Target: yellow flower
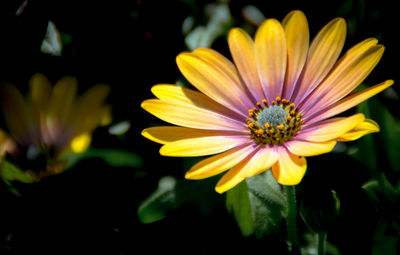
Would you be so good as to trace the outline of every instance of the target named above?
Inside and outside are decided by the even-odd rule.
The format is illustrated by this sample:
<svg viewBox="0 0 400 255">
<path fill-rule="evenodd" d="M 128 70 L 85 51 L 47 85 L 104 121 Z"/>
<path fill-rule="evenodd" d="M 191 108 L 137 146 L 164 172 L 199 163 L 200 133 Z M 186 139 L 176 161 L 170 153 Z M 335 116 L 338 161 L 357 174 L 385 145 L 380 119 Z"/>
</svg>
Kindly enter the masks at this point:
<svg viewBox="0 0 400 255">
<path fill-rule="evenodd" d="M 45 176 L 64 171 L 65 163 L 59 158 L 67 153 L 83 153 L 91 143 L 91 132 L 105 120 L 110 118 L 110 109 L 104 102 L 109 92 L 109 87 L 105 85 L 96 85 L 81 96 L 77 98 L 77 80 L 69 76 L 59 80 L 53 88 L 46 77 L 40 74 L 35 74 L 30 81 L 30 90 L 28 95 L 25 99 L 13 84 L 5 84 L 1 89 L 4 115 L 9 135 L 0 130 L 0 161 L 7 152 L 11 159 L 27 171 L 33 178 L 40 179 Z"/>
<path fill-rule="evenodd" d="M 360 103 L 392 85 L 393 81 L 389 80 L 359 92 L 352 93 L 374 68 L 382 56 L 384 49 L 374 38 L 366 39 L 350 49 L 338 60 L 343 47 L 346 35 L 346 24 L 344 19 L 336 18 L 324 26 L 309 45 L 309 30 L 305 15 L 300 11 L 292 11 L 280 22 L 274 19 L 265 20 L 256 33 L 254 41 L 246 32 L 239 28 L 232 29 L 227 39 L 234 63 L 212 49 L 198 49 L 190 53 L 182 53 L 177 56 L 178 67 L 187 80 L 201 92 L 166 84 L 155 85 L 151 90 L 158 99 L 145 100 L 141 106 L 147 111 L 163 120 L 179 126 L 154 127 L 143 130 L 142 134 L 149 139 L 162 144 L 160 154 L 167 156 L 200 156 L 218 154 L 201 161 L 192 167 L 186 174 L 187 179 L 201 179 L 216 175 L 230 169 L 220 180 L 216 187 L 216 191 L 222 193 L 232 188 L 246 178 L 253 176 L 271 168 L 274 178 L 280 183 L 286 185 L 295 185 L 300 182 L 306 171 L 306 157 L 330 152 L 337 142 L 354 140 L 366 134 L 379 131 L 379 126 L 373 121 L 365 118 L 363 114 L 355 114 L 354 116 L 330 118 Z"/>
</svg>

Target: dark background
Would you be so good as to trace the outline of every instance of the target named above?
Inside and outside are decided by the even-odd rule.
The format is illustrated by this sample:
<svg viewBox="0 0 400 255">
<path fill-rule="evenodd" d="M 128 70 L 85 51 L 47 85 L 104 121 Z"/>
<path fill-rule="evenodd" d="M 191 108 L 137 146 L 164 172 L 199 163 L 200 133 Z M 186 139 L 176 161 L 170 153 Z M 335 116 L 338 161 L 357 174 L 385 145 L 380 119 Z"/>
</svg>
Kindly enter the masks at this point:
<svg viewBox="0 0 400 255">
<path fill-rule="evenodd" d="M 12 82 L 22 91 L 27 91 L 29 78 L 35 73 L 42 72 L 53 82 L 66 75 L 77 76 L 81 92 L 97 83 L 110 84 L 111 92 L 108 102 L 112 105 L 114 122 L 130 120 L 132 127 L 123 137 L 110 136 L 105 128 L 100 128 L 94 133 L 93 146 L 99 148 L 117 148 L 135 153 L 143 158 L 144 166 L 138 169 L 120 167 L 112 169 L 99 159 L 84 160 L 73 169 L 57 176 L 49 177 L 36 184 L 14 184 L 21 194 L 19 198 L 10 192 L 6 185 L 0 181 L 0 254 L 137 254 L 153 254 L 160 252 L 179 254 L 228 254 L 261 252 L 265 254 L 282 254 L 285 245 L 279 237 L 258 240 L 254 237 L 243 238 L 233 218 L 226 210 L 224 196 L 214 192 L 213 187 L 218 179 L 205 180 L 210 188 L 205 198 L 209 209 L 204 211 L 190 204 L 186 204 L 169 213 L 166 219 L 152 224 L 142 224 L 137 217 L 137 209 L 140 203 L 156 189 L 158 181 L 162 176 L 171 175 L 182 181 L 185 172 L 189 167 L 183 159 L 162 157 L 158 152 L 160 146 L 143 138 L 140 134 L 142 129 L 161 122 L 140 108 L 140 102 L 151 97 L 150 86 L 159 83 L 174 83 L 181 76 L 175 64 L 175 56 L 180 52 L 187 50 L 181 30 L 183 20 L 190 15 L 195 15 L 197 24 L 204 24 L 203 7 L 213 1 L 157 1 L 153 0 L 131 1 L 73 1 L 31 0 L 20 16 L 14 14 L 23 1 L 0 1 L 0 80 Z M 388 79 L 399 81 L 399 64 L 398 14 L 395 1 L 233 1 L 229 5 L 237 26 L 244 22 L 241 13 L 243 6 L 250 4 L 257 6 L 266 16 L 281 20 L 290 10 L 301 9 L 306 15 L 310 26 L 311 38 L 325 24 L 338 15 L 356 22 L 356 31 L 349 31 L 344 50 L 367 37 L 377 37 L 386 48 L 383 59 L 366 81 L 369 86 Z M 325 169 L 327 174 L 319 174 L 306 178 L 302 185 L 304 194 L 313 193 L 317 202 L 320 186 L 330 186 L 345 194 L 342 203 L 343 212 L 329 237 L 331 242 L 338 246 L 344 254 L 351 254 L 351 248 L 357 247 L 358 254 L 369 254 L 374 230 L 382 212 L 374 209 L 366 200 L 366 195 L 358 188 L 368 177 L 362 166 L 348 157 L 336 157 L 325 155 L 308 161 L 310 167 Z M 53 21 L 61 32 L 71 35 L 72 43 L 64 47 L 62 57 L 54 57 L 40 52 L 40 46 L 45 34 L 48 20 Z M 230 57 L 225 36 L 214 41 L 213 48 Z M 393 114 L 398 116 L 398 101 L 382 101 Z M 396 83 L 392 88 L 400 92 Z M 343 7 L 350 4 L 350 11 Z M 363 241 L 356 241 L 356 236 Z"/>
</svg>

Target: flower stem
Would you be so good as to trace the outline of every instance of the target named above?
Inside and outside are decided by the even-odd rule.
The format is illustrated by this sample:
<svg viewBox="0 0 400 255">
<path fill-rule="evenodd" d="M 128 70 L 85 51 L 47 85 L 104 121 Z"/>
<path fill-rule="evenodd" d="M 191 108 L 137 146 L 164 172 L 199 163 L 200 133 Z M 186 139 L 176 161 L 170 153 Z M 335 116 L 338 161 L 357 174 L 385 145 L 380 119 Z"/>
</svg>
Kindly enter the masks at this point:
<svg viewBox="0 0 400 255">
<path fill-rule="evenodd" d="M 287 221 L 287 227 L 289 246 L 289 250 L 290 250 L 292 254 L 300 254 L 299 244 L 297 234 L 297 229 L 296 225 L 297 219 L 297 212 L 296 193 L 295 186 L 285 186 L 285 188 L 287 199 L 288 206 Z"/>
<path fill-rule="evenodd" d="M 317 237 L 318 253 L 318 255 L 325 255 L 326 253 L 326 245 L 327 233 L 324 231 L 320 231 L 319 233 L 318 231 Z"/>
</svg>

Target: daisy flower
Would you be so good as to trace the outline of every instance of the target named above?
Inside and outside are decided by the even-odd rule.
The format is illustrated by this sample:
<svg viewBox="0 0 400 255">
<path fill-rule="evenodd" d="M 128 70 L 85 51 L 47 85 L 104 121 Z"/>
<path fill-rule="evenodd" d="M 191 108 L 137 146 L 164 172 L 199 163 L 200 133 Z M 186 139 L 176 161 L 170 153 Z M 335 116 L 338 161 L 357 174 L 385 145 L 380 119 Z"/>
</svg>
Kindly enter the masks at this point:
<svg viewBox="0 0 400 255">
<path fill-rule="evenodd" d="M 254 41 L 246 32 L 239 28 L 232 29 L 228 36 L 228 42 L 233 62 L 212 49 L 202 48 L 179 54 L 176 59 L 178 67 L 184 76 L 198 91 L 167 84 L 156 85 L 151 89 L 157 99 L 145 100 L 141 107 L 158 118 L 178 126 L 153 127 L 143 130 L 142 135 L 151 140 L 163 144 L 160 150 L 161 155 L 186 157 L 201 156 L 216 154 L 197 163 L 184 176 L 189 179 L 201 179 L 216 175 L 228 170 L 216 185 L 216 191 L 222 193 L 232 188 L 245 179 L 263 172 L 271 168 L 274 178 L 282 185 L 296 185 L 301 181 L 307 168 L 306 157 L 330 152 L 338 141 L 349 141 L 357 139 L 366 134 L 379 131 L 379 126 L 372 120 L 368 119 L 362 114 L 356 114 L 349 117 L 334 117 L 380 92 L 394 83 L 391 79 L 359 92 L 354 91 L 364 80 L 380 60 L 385 48 L 378 44 L 375 38 L 366 39 L 351 48 L 339 58 L 346 38 L 346 24 L 343 18 L 335 18 L 322 28 L 310 43 L 307 19 L 302 11 L 292 11 L 280 22 L 275 19 L 268 19 L 263 22 L 256 33 Z"/>
<path fill-rule="evenodd" d="M 9 155 L 9 159 L 25 170 L 32 177 L 37 180 L 45 176 L 58 173 L 64 170 L 65 162 L 60 158 L 67 153 L 83 153 L 91 143 L 91 134 L 95 128 L 102 124 L 106 124 L 110 121 L 109 106 L 103 104 L 109 92 L 109 87 L 104 85 L 94 86 L 81 96 L 77 98 L 77 79 L 70 77 L 66 77 L 58 81 L 53 88 L 45 76 L 37 74 L 30 79 L 30 90 L 28 95 L 25 99 L 15 86 L 11 84 L 5 84 L 1 89 L 3 111 L 8 133 L 0 129 L 0 164 L 4 156 Z"/>
</svg>

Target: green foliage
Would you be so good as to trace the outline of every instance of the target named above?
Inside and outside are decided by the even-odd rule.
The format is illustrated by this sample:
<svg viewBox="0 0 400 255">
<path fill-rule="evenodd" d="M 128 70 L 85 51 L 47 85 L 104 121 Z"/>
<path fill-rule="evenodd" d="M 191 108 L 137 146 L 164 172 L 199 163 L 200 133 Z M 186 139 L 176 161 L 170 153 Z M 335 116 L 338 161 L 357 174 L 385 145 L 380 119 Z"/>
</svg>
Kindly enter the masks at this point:
<svg viewBox="0 0 400 255">
<path fill-rule="evenodd" d="M 362 161 L 370 168 L 377 169 L 377 160 L 385 161 L 387 160 L 391 169 L 396 170 L 400 170 L 400 157 L 397 155 L 400 150 L 400 120 L 393 116 L 385 106 L 376 98 L 372 98 L 357 107 L 358 112 L 364 113 L 367 117 L 376 121 L 380 127 L 380 132 L 374 135 L 377 139 L 370 135 L 362 139 L 358 147 L 358 151 L 354 156 Z"/>
<path fill-rule="evenodd" d="M 158 184 L 158 188 L 140 204 L 137 212 L 139 218 L 142 223 L 152 223 L 164 219 L 169 212 L 173 211 L 183 204 L 191 204 L 199 209 L 205 214 L 210 211 L 211 204 L 213 201 L 211 197 L 216 195 L 213 187 L 215 184 L 215 179 L 212 178 L 200 181 L 177 180 L 173 177 L 169 176 L 165 176 L 160 179 Z"/>
<path fill-rule="evenodd" d="M 287 206 L 285 197 L 280 186 L 273 177 L 270 171 L 266 171 L 266 172 L 248 179 L 233 189 L 227 192 L 227 208 L 234 216 L 244 236 L 248 236 L 254 234 L 259 238 L 274 232 L 278 230 L 287 211 Z"/>
<path fill-rule="evenodd" d="M 138 216 L 142 223 L 150 223 L 158 221 L 165 218 L 167 212 L 174 209 L 179 205 L 176 199 L 176 179 L 169 176 L 161 178 L 158 185 L 158 189 L 145 200 L 141 204 L 138 209 Z"/>
<path fill-rule="evenodd" d="M 3 160 L 0 165 L 0 175 L 3 180 L 7 182 L 16 181 L 22 182 L 25 183 L 31 183 L 35 181 L 30 177 L 22 170 L 13 164 L 7 161 L 8 160 Z"/>
<path fill-rule="evenodd" d="M 105 161 L 109 165 L 115 167 L 131 167 L 135 168 L 142 167 L 143 163 L 141 157 L 134 153 L 126 151 L 121 150 L 109 149 L 100 149 L 90 148 L 83 153 L 77 154 L 67 154 L 64 158 L 67 162 L 67 168 L 71 168 L 77 164 L 81 160 L 91 158 L 99 158 Z"/>
<path fill-rule="evenodd" d="M 3 159 L 1 163 L 0 164 L 0 176 L 3 181 L 7 185 L 10 192 L 17 196 L 21 195 L 19 191 L 13 186 L 12 182 L 14 181 L 18 181 L 24 183 L 33 183 L 34 181 L 30 176 L 26 175 L 26 173 L 22 170 L 13 164 L 4 159 Z"/>
<path fill-rule="evenodd" d="M 248 187 L 247 182 L 244 181 L 238 185 L 233 189 L 227 192 L 226 203 L 227 208 L 229 212 L 233 214 L 242 232 L 243 236 L 248 236 L 254 233 L 254 229 L 255 225 L 252 213 L 251 201 L 250 200 L 250 195 L 248 191 Z"/>
</svg>

